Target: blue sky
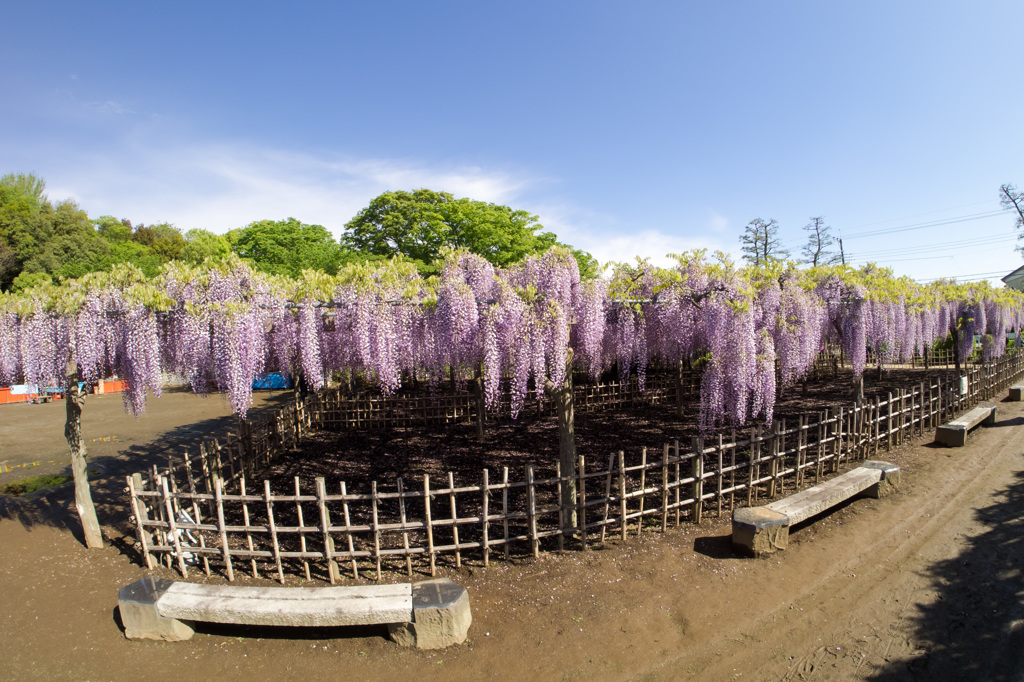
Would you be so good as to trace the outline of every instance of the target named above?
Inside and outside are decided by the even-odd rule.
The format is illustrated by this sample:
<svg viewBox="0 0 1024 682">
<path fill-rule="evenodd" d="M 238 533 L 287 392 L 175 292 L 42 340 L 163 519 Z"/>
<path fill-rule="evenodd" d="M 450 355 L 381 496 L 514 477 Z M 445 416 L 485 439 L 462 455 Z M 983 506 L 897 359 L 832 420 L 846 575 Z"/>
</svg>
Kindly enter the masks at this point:
<svg viewBox="0 0 1024 682">
<path fill-rule="evenodd" d="M 563 239 L 609 261 L 645 256 L 663 264 L 665 254 L 699 246 L 739 254 L 739 234 L 752 218 L 778 219 L 784 241 L 798 252 L 809 217 L 824 214 L 854 263 L 873 260 L 915 278 L 998 276 L 1024 264 L 1016 246 L 1012 216 L 999 212 L 998 187 L 1006 181 L 1024 186 L 1020 28 L 1024 23 L 1024 3 L 1016 2 L 889 2 L 580 2 L 6 3 L 0 81 L 0 172 L 34 172 L 46 178 L 51 199 L 75 198 L 89 213 L 223 231 L 258 219 L 294 217 L 340 233 L 345 222 L 382 190 L 426 187 L 530 210 Z"/>
</svg>

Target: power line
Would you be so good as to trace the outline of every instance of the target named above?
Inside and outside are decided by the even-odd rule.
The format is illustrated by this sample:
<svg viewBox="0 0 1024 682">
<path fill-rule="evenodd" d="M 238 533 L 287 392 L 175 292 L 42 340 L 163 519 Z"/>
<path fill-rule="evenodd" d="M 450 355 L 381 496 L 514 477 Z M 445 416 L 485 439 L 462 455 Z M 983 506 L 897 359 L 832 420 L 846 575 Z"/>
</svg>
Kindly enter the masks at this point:
<svg viewBox="0 0 1024 682">
<path fill-rule="evenodd" d="M 925 229 L 986 219 L 1004 214 L 1004 210 L 998 210 L 960 216 L 940 220 L 868 231 L 843 234 L 844 239 L 854 239 L 887 234 Z"/>
<path fill-rule="evenodd" d="M 991 204 L 991 201 L 987 200 L 960 205 L 914 214 L 903 216 L 896 218 L 887 219 L 859 225 L 852 226 L 851 229 L 858 229 L 886 223 L 905 220 L 933 214 L 940 213 L 957 209 L 987 204 Z"/>
<path fill-rule="evenodd" d="M 987 237 L 944 242 L 939 243 L 932 246 L 911 246 L 895 247 L 888 249 L 884 249 L 865 251 L 858 250 L 858 253 L 885 254 L 898 254 L 906 252 L 926 252 L 930 251 L 954 249 L 962 250 L 966 247 L 975 246 L 987 246 L 1009 242 L 1016 241 L 1015 237 L 1003 235 L 998 237 Z"/>
</svg>

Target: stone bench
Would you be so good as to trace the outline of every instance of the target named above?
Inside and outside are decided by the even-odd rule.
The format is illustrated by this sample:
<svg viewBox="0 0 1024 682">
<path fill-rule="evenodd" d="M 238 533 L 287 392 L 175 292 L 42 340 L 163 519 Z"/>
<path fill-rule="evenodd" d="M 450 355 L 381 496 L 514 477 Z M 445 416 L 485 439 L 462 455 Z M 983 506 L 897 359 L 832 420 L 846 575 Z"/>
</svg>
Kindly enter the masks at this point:
<svg viewBox="0 0 1024 682">
<path fill-rule="evenodd" d="M 961 447 L 965 446 L 968 431 L 982 424 L 989 426 L 994 425 L 996 418 L 996 407 L 992 405 L 980 405 L 958 418 L 940 426 L 936 430 L 934 442 L 953 447 Z"/>
<path fill-rule="evenodd" d="M 879 498 L 899 488 L 900 468 L 890 463 L 875 461 L 866 461 L 861 466 L 832 479 L 765 506 L 734 509 L 732 524 L 732 542 L 735 549 L 743 553 L 755 556 L 763 556 L 787 547 L 790 527 L 816 515 L 854 496 Z"/>
<path fill-rule="evenodd" d="M 1018 402 L 1024 400 L 1024 383 L 1009 387 L 1009 400 Z"/>
<path fill-rule="evenodd" d="M 255 625 L 321 627 L 386 624 L 392 639 L 401 645 L 427 649 L 438 649 L 465 641 L 471 618 L 468 594 L 464 588 L 447 579 L 428 580 L 412 584 L 329 587 L 259 587 L 195 584 L 146 577 L 119 590 L 118 606 L 127 639 L 190 640 L 195 622 Z"/>
</svg>

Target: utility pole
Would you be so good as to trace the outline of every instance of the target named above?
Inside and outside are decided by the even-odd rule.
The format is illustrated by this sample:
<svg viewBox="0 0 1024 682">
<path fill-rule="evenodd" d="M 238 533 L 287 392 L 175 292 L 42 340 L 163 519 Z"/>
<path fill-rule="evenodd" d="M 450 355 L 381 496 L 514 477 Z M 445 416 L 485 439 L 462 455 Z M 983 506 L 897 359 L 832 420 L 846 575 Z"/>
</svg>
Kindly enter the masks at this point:
<svg viewBox="0 0 1024 682">
<path fill-rule="evenodd" d="M 841 237 L 837 239 L 837 240 L 839 244 L 842 264 L 845 265 L 845 256 L 843 248 L 843 242 Z"/>
</svg>

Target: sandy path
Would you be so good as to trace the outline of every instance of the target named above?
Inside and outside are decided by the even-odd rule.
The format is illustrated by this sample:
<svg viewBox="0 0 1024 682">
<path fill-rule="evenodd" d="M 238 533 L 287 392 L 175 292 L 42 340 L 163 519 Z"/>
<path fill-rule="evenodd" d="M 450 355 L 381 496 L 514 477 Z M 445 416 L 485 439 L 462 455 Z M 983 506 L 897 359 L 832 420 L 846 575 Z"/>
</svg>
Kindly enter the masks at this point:
<svg viewBox="0 0 1024 682">
<path fill-rule="evenodd" d="M 1019 404 L 1001 403 L 999 427 L 976 432 L 969 448 L 958 450 L 917 447 L 906 453 L 903 494 L 877 502 L 857 503 L 861 510 L 846 509 L 830 536 L 796 544 L 786 552 L 774 603 L 759 614 L 748 612 L 733 632 L 710 638 L 722 650 L 699 671 L 705 679 L 751 678 L 758 679 L 1020 679 L 1024 674 L 1020 633 L 1024 612 L 1018 594 L 1024 588 L 1019 569 L 1024 552 L 1019 534 L 1024 494 L 1024 432 Z M 656 676 L 673 679 L 690 651 L 664 663 Z"/>
<path fill-rule="evenodd" d="M 186 643 L 129 642 L 121 635 L 115 609 L 117 588 L 145 574 L 117 519 L 117 479 L 97 482 L 106 493 L 108 548 L 87 552 L 73 537 L 74 524 L 66 521 L 67 495 L 60 490 L 38 502 L 0 510 L 0 679 L 166 679 L 171 674 L 189 679 L 467 679 L 552 680 L 685 679 L 1017 679 L 1021 677 L 1021 576 L 1024 542 L 1024 403 L 1000 403 L 998 426 L 974 433 L 967 448 L 951 450 L 915 444 L 876 456 L 904 467 L 902 492 L 881 500 L 858 500 L 794 532 L 789 550 L 768 560 L 741 559 L 730 552 L 728 517 L 634 537 L 597 551 L 556 554 L 441 571 L 470 589 L 474 621 L 468 645 L 441 652 L 410 651 L 394 646 L 373 629 L 270 632 L 208 627 Z M 390 573 L 387 581 L 403 580 L 403 574 Z"/>
</svg>

